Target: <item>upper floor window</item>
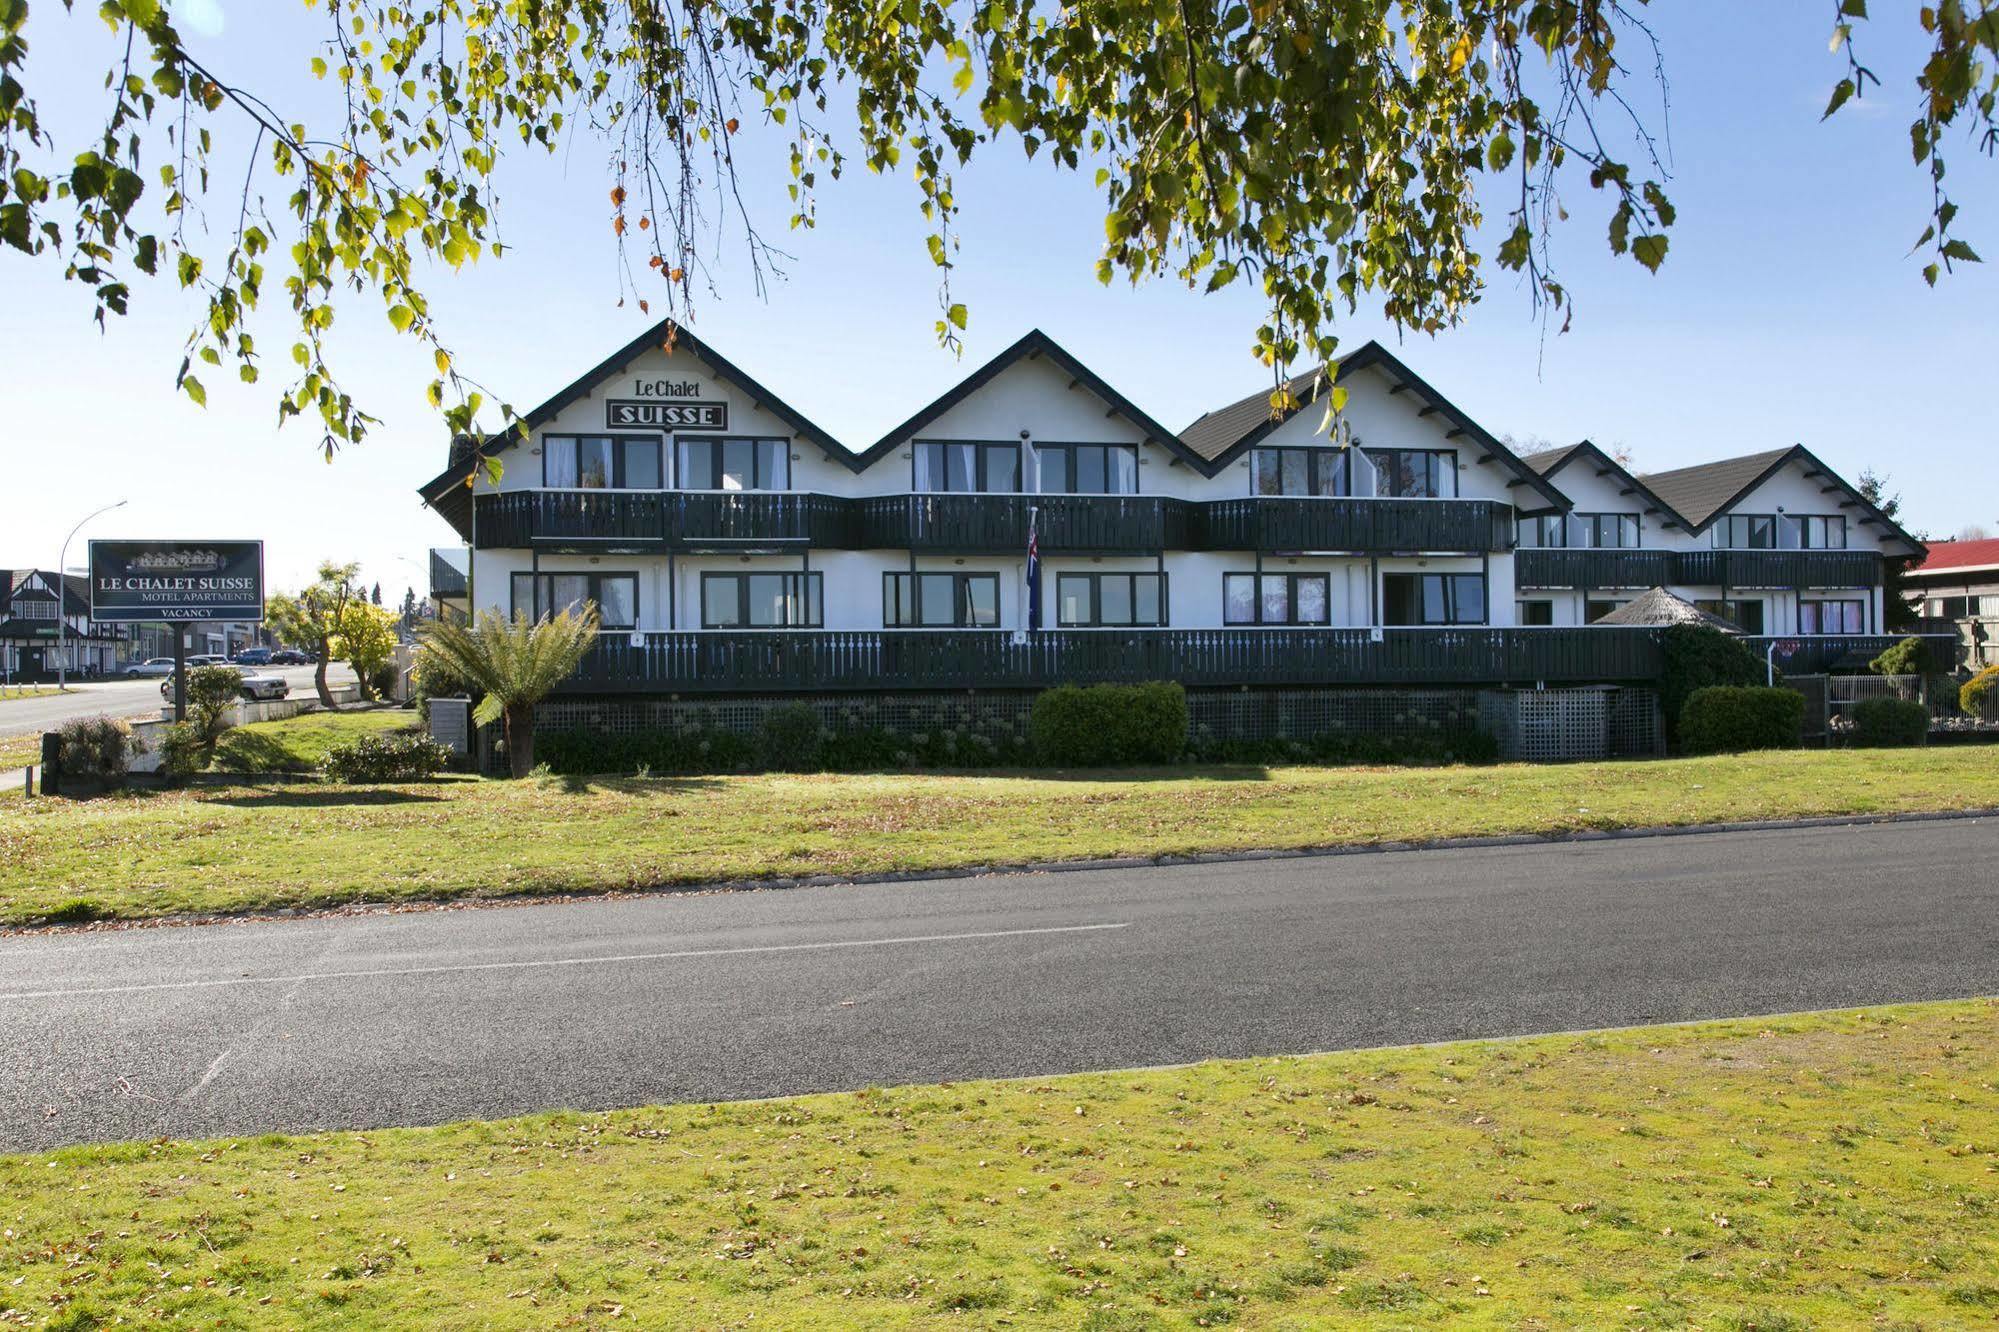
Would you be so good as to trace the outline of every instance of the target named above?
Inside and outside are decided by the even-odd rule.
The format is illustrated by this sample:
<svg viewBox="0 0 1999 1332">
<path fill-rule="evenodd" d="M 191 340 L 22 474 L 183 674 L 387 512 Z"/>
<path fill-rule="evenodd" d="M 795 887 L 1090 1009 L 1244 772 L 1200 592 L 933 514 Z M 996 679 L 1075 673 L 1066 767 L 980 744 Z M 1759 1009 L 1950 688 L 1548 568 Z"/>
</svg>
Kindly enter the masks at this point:
<svg viewBox="0 0 1999 1332">
<path fill-rule="evenodd" d="M 1039 492 L 1049 494 L 1136 494 L 1138 488 L 1137 475 L 1138 451 L 1136 445 L 1058 444 L 1035 445 L 1039 469 Z"/>
<path fill-rule="evenodd" d="M 711 437 L 680 437 L 677 441 L 679 486 L 687 490 L 780 491 L 790 489 L 790 440 L 779 438 Z"/>
<path fill-rule="evenodd" d="M 1020 491 L 1020 449 L 1017 444 L 944 441 L 918 441 L 914 448 L 913 489 L 918 492 L 959 492 L 1012 493 Z"/>
<path fill-rule="evenodd" d="M 1764 600 L 1755 598 L 1739 598 L 1735 599 L 1700 599 L 1695 601 L 1696 607 L 1727 620 L 1748 635 L 1761 635 L 1764 631 Z"/>
<path fill-rule="evenodd" d="M 1776 516 L 1769 514 L 1732 514 L 1717 520 L 1714 527 L 1714 543 L 1717 548 L 1732 549 L 1773 549 L 1777 548 L 1776 529 Z"/>
<path fill-rule="evenodd" d="M 31 620 L 57 620 L 58 616 L 56 601 L 28 600 L 16 600 L 12 606 L 12 613 L 21 618 Z"/>
<path fill-rule="evenodd" d="M 637 626 L 638 580 L 634 573 L 515 573 L 511 581 L 512 610 L 540 618 L 581 607 L 586 601 L 596 604 L 601 628 L 630 630 Z"/>
<path fill-rule="evenodd" d="M 1573 513 L 1565 515 L 1544 515 L 1519 520 L 1519 545 L 1524 548 L 1636 548 L 1640 543 L 1640 520 L 1638 515 L 1625 513 Z"/>
<path fill-rule="evenodd" d="M 1251 494 L 1259 496 L 1346 496 L 1351 494 L 1351 451 L 1347 449 L 1300 447 L 1254 448 L 1251 453 Z"/>
<path fill-rule="evenodd" d="M 1062 627 L 1161 627 L 1167 622 L 1165 576 L 1158 573 L 1060 573 L 1057 578 L 1057 624 Z"/>
<path fill-rule="evenodd" d="M 758 573 L 703 573 L 701 579 L 702 628 L 817 628 L 823 626 L 822 574 L 815 572 L 762 572 Z"/>
<path fill-rule="evenodd" d="M 1565 547 L 1568 543 L 1568 515 L 1554 514 L 1522 518 L 1518 524 L 1518 544 L 1521 548 L 1536 549 Z"/>
<path fill-rule="evenodd" d="M 1783 515 L 1779 521 L 1779 544 L 1782 549 L 1844 549 L 1847 544 L 1847 519 L 1840 515 Z"/>
<path fill-rule="evenodd" d="M 984 573 L 885 572 L 883 622 L 886 627 L 997 627 L 999 623 L 999 575 Z"/>
<path fill-rule="evenodd" d="M 1456 454 L 1450 450 L 1373 449 L 1365 451 L 1375 471 L 1376 494 L 1385 497 L 1412 497 L 1419 498 L 1454 497 L 1457 493 Z"/>
<path fill-rule="evenodd" d="M 662 486 L 661 443 L 659 437 L 550 435 L 543 438 L 544 486 L 552 488 L 618 489 L 658 489 Z"/>
<path fill-rule="evenodd" d="M 1324 625 L 1330 623 L 1329 576 L 1323 573 L 1229 573 L 1224 575 L 1224 623 L 1230 625 L 1270 624 L 1285 625 Z"/>
<path fill-rule="evenodd" d="M 1486 581 L 1482 574 L 1435 574 L 1389 573 L 1382 576 L 1383 623 L 1392 626 L 1480 624 L 1486 621 Z"/>
</svg>

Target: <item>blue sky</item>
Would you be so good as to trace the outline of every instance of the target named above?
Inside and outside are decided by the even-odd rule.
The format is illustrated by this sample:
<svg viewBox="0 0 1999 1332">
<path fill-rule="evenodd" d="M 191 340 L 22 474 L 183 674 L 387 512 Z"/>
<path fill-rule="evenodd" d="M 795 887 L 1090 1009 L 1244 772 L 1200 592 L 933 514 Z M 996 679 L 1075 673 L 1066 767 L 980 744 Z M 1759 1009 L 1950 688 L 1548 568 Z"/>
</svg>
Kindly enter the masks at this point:
<svg viewBox="0 0 1999 1332">
<path fill-rule="evenodd" d="M 1911 524 L 1945 536 L 1972 522 L 1999 527 L 1990 372 L 1997 272 L 1969 265 L 1930 291 L 1907 249 L 1925 224 L 1929 189 L 1909 159 L 1907 131 L 1920 32 L 1892 6 L 1862 30 L 1863 55 L 1886 86 L 1822 126 L 1818 116 L 1844 62 L 1827 51 L 1829 5 L 1670 0 L 1651 6 L 1671 79 L 1671 194 L 1680 212 L 1668 262 L 1656 277 L 1606 252 L 1601 204 L 1578 181 L 1556 258 L 1578 301 L 1572 331 L 1543 339 L 1524 292 L 1504 272 L 1459 330 L 1401 339 L 1398 354 L 1496 434 L 1625 446 L 1647 471 L 1802 441 L 1850 476 L 1867 465 L 1890 474 Z M 274 586 L 298 581 L 320 557 L 358 558 L 391 599 L 419 580 L 424 549 L 455 539 L 413 494 L 443 464 L 444 431 L 422 401 L 428 357 L 391 334 L 374 297 L 348 297 L 336 342 L 351 385 L 384 422 L 370 440 L 325 464 L 307 425 L 275 428 L 275 377 L 251 389 L 212 376 L 205 412 L 174 392 L 171 381 L 195 307 L 167 283 L 140 284 L 131 316 L 98 333 L 83 291 L 10 251 L 0 255 L 0 402 L 6 406 L 0 564 L 52 564 L 69 525 L 103 502 L 131 500 L 84 535 L 264 537 Z M 1040 326 L 1170 427 L 1268 382 L 1248 353 L 1261 305 L 1249 289 L 1205 297 L 1168 282 L 1104 288 L 1094 278 L 1103 211 L 1088 178 L 1060 174 L 1002 142 L 958 176 L 964 246 L 953 284 L 972 316 L 963 362 L 935 347 L 936 285 L 910 180 L 855 172 L 823 190 L 816 231 L 787 233 L 779 179 L 752 194 L 762 224 L 797 256 L 760 302 L 738 251 L 724 244 L 717 291 L 701 295 L 691 327 L 840 438 L 861 447 L 1030 327 Z M 431 276 L 429 290 L 461 367 L 522 408 L 546 396 L 646 326 L 635 307 L 618 308 L 603 144 L 581 137 L 554 158 L 513 157 L 499 181 L 506 258 Z M 218 69 L 285 98 L 323 95 L 304 74 L 324 17 L 288 0 L 202 0 L 183 16 Z M 86 126 L 102 104 L 103 28 L 91 14 L 38 5 L 30 67 L 46 116 Z M 1960 235 L 1999 261 L 1999 169 L 1952 135 Z M 1341 330 L 1351 345 L 1396 334 L 1365 308 Z M 279 296 L 257 330 L 267 348 L 290 346 Z"/>
</svg>

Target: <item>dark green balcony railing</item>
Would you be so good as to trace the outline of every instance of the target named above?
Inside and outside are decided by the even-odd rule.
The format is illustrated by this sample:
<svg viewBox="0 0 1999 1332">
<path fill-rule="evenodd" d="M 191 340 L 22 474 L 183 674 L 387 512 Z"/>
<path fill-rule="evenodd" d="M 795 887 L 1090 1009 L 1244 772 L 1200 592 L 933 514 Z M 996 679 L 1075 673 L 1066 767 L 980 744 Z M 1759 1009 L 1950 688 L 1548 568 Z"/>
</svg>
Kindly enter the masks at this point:
<svg viewBox="0 0 1999 1332">
<path fill-rule="evenodd" d="M 597 490 L 510 491 L 477 497 L 478 544 L 482 549 L 518 547 L 655 550 L 716 548 L 735 549 L 763 543 L 840 547 L 853 545 L 853 516 L 847 499 L 809 492 L 664 492 Z"/>
<path fill-rule="evenodd" d="M 1507 550 L 1512 544 L 1514 517 L 1511 505 L 1476 499 L 1250 497 L 1200 502 L 1199 548 L 1210 550 L 1424 552 L 1478 552 Z"/>
<path fill-rule="evenodd" d="M 1961 645 L 1954 635 L 1925 633 L 1917 635 L 1782 635 L 1745 636 L 1743 640 L 1760 659 L 1773 662 L 1779 672 L 1796 675 L 1825 673 L 1830 670 L 1845 672 L 1864 669 L 1866 663 L 1906 637 L 1916 636 L 1924 645 L 1930 671 L 1947 674 L 1956 668 Z"/>
<path fill-rule="evenodd" d="M 1606 682 L 1652 680 L 1660 666 L 1657 631 L 1649 629 L 1384 629 L 1336 629 L 1045 631 L 1018 637 L 1006 631 L 686 632 L 600 638 L 564 693 L 695 693 L 856 689 L 1041 688 L 1057 684 L 1170 679 L 1192 686 Z"/>
<path fill-rule="evenodd" d="M 1670 585 L 1739 588 L 1858 588 L 1878 586 L 1882 579 L 1882 557 L 1867 551 L 1784 551 L 1569 549 L 1519 549 L 1515 556 L 1515 584 L 1522 589 L 1577 588 L 1644 588 Z"/>
<path fill-rule="evenodd" d="M 926 493 L 859 498 L 856 544 L 863 549 L 905 549 L 970 554 L 1022 554 L 1026 549 L 1030 509 L 1034 511 L 1039 547 L 1043 553 L 1142 553 L 1191 548 L 1187 503 L 1164 496 L 1050 495 L 1041 496 Z"/>
</svg>

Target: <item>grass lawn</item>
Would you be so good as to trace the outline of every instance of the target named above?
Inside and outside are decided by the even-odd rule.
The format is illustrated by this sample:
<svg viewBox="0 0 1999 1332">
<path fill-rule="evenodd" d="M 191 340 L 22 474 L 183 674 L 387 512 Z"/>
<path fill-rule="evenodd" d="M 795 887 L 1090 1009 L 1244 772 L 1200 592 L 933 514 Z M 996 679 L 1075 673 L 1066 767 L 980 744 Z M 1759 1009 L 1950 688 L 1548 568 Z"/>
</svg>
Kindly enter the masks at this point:
<svg viewBox="0 0 1999 1332">
<path fill-rule="evenodd" d="M 39 765 L 41 758 L 41 735 L 38 733 L 24 736 L 0 737 L 0 771 L 10 771 L 31 765 Z"/>
<path fill-rule="evenodd" d="M 1999 807 L 1999 766 L 1988 749 L 1794 751 L 1640 763 L 1431 768 L 1246 768 L 1053 776 L 847 775 L 500 781 L 467 778 L 397 786 L 201 787 L 178 792 L 0 804 L 0 924 L 69 918 L 554 891 L 588 892 L 755 877 L 924 869 L 1093 857 L 1430 839 L 1458 835 L 1560 831 L 1782 816 Z"/>
<path fill-rule="evenodd" d="M 395 707 L 338 711 L 314 711 L 281 721 L 253 723 L 228 730 L 219 744 L 211 770 L 249 775 L 296 774 L 316 772 L 330 746 L 359 738 L 418 725 L 417 713 Z"/>
<path fill-rule="evenodd" d="M 1183 1069 L 905 1088 L 754 1103 L 563 1114 L 426 1129 L 87 1148 L 0 1160 L 0 1319 L 80 1329 L 111 1320 L 225 1328 L 997 1327 L 1128 1329 L 1390 1326 L 1762 1329 L 1988 1327 L 1999 1311 L 1999 1003 L 1987 1000 L 1597 1034 L 1200 1065 Z"/>
<path fill-rule="evenodd" d="M 0 703 L 22 698 L 36 698 L 54 695 L 61 692 L 56 685 L 23 685 L 5 684 L 0 686 Z"/>
</svg>

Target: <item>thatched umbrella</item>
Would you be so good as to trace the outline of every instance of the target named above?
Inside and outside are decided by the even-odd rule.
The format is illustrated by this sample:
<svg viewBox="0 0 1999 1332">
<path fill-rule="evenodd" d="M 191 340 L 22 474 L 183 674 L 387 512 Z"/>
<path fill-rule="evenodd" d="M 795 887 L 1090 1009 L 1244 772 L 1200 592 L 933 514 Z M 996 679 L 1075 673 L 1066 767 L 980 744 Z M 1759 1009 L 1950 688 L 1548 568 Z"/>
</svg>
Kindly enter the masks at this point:
<svg viewBox="0 0 1999 1332">
<path fill-rule="evenodd" d="M 1742 630 L 1729 620 L 1701 609 L 1662 587 L 1655 587 L 1626 604 L 1592 622 L 1596 625 L 1658 627 L 1682 624 L 1704 625 L 1730 634 L 1741 634 Z"/>
</svg>

